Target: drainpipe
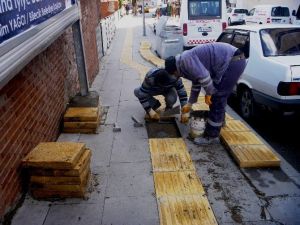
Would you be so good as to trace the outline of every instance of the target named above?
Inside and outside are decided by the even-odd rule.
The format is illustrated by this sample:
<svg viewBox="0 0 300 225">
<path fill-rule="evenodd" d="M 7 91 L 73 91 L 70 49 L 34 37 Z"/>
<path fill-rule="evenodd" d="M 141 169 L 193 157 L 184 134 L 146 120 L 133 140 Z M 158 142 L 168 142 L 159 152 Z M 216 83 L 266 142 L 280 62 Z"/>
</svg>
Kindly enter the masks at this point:
<svg viewBox="0 0 300 225">
<path fill-rule="evenodd" d="M 74 43 L 76 58 L 77 65 L 79 78 L 80 90 L 81 96 L 85 96 L 88 95 L 89 90 L 88 85 L 87 73 L 87 69 L 85 57 L 83 40 L 82 36 L 82 32 L 80 24 L 80 20 L 77 20 L 72 26 Z"/>
</svg>

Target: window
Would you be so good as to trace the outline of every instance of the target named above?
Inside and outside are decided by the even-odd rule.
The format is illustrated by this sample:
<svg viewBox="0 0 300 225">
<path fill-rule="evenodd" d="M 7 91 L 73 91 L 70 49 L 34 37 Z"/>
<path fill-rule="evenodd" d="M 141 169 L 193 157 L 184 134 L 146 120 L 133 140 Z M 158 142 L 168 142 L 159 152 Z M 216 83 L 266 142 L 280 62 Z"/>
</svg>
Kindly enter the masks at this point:
<svg viewBox="0 0 300 225">
<path fill-rule="evenodd" d="M 253 16 L 255 11 L 255 8 L 254 8 L 250 10 L 248 15 L 251 16 Z"/>
<path fill-rule="evenodd" d="M 189 0 L 188 3 L 188 16 L 189 20 L 205 19 L 210 18 L 221 18 L 221 0 Z"/>
<path fill-rule="evenodd" d="M 248 31 L 240 31 L 234 32 L 232 29 L 230 33 L 226 32 L 227 33 L 223 32 L 218 39 L 217 42 L 221 42 L 228 43 L 243 51 L 244 54 L 247 59 L 249 57 L 250 41 L 249 35 Z"/>
<path fill-rule="evenodd" d="M 250 42 L 249 35 L 247 34 L 242 34 L 236 33 L 234 36 L 233 40 L 232 41 L 232 45 L 244 52 L 246 58 L 250 57 L 249 56 L 249 52 Z"/>
<path fill-rule="evenodd" d="M 233 38 L 233 33 L 225 33 L 221 34 L 221 35 L 217 41 L 218 42 L 230 43 L 231 45 L 232 36 Z"/>
<path fill-rule="evenodd" d="M 271 12 L 271 16 L 276 17 L 289 17 L 290 15 L 289 8 L 287 7 L 273 7 Z"/>
<path fill-rule="evenodd" d="M 268 57 L 271 56 L 283 56 L 300 55 L 300 28 L 275 28 L 273 29 L 264 29 L 260 31 L 261 40 L 263 52 L 264 56 Z"/>
<path fill-rule="evenodd" d="M 235 8 L 234 13 L 243 14 L 247 14 L 248 12 L 248 10 L 244 9 L 236 9 Z"/>
</svg>

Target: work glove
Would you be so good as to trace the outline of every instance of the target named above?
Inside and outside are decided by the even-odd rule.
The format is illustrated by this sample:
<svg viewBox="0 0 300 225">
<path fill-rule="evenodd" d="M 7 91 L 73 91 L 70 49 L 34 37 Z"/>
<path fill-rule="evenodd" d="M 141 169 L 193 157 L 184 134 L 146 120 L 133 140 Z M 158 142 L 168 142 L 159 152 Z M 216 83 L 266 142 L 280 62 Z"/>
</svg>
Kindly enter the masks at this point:
<svg viewBox="0 0 300 225">
<path fill-rule="evenodd" d="M 205 102 L 209 107 L 212 103 L 211 98 L 211 95 L 205 95 Z"/>
<path fill-rule="evenodd" d="M 148 113 L 151 119 L 154 120 L 159 120 L 160 118 L 159 114 L 152 109 L 150 109 L 150 111 Z"/>
<path fill-rule="evenodd" d="M 188 103 L 182 107 L 181 112 L 182 112 L 181 115 L 181 123 L 185 123 L 184 124 L 188 123 L 190 115 L 191 107 L 192 109 L 192 104 Z"/>
</svg>

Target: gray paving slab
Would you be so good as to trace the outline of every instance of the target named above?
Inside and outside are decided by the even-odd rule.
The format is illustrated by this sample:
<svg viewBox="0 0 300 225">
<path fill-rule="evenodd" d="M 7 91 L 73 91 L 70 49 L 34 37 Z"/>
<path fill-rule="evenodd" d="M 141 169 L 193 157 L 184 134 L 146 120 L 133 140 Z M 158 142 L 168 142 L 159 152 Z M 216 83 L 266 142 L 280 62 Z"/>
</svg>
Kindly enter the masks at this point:
<svg viewBox="0 0 300 225">
<path fill-rule="evenodd" d="M 79 142 L 83 142 L 91 149 L 92 153 L 92 158 L 91 165 L 92 167 L 97 166 L 104 166 L 109 165 L 109 163 L 112 151 L 113 141 L 114 135 L 112 131 L 112 126 L 108 125 L 107 126 L 103 125 L 101 125 L 101 131 L 97 134 L 81 134 L 79 141 Z"/>
<path fill-rule="evenodd" d="M 101 97 L 101 99 L 102 105 L 111 106 L 117 106 L 119 103 L 120 96 L 121 94 L 121 90 L 101 90 L 99 93 Z"/>
<path fill-rule="evenodd" d="M 126 80 L 133 81 L 139 81 L 137 82 L 141 83 L 140 79 L 140 75 L 139 75 L 138 71 L 131 69 L 127 69 L 129 70 L 124 70 L 123 77 L 125 82 Z"/>
<path fill-rule="evenodd" d="M 143 161 L 150 160 L 150 155 L 149 151 L 148 140 L 146 133 L 145 128 L 136 128 L 131 124 L 129 125 L 132 126 L 125 131 L 123 127 L 122 126 L 123 131 L 115 134 L 115 139 L 112 152 L 111 161 L 114 162 L 138 162 Z"/>
<path fill-rule="evenodd" d="M 118 105 L 116 106 L 110 106 L 108 109 L 107 115 L 106 116 L 105 125 L 112 125 L 117 121 L 117 117 L 118 111 L 119 106 Z"/>
<path fill-rule="evenodd" d="M 101 225 L 101 220 L 102 216 L 103 206 L 102 204 L 84 204 L 80 204 L 56 205 L 52 205 L 49 210 L 48 214 L 44 223 L 44 225 L 62 225 L 66 224 L 79 225 Z"/>
<path fill-rule="evenodd" d="M 24 202 L 22 207 L 17 210 L 17 212 L 13 218 L 11 225 L 25 225 L 23 224 L 30 225 L 43 225 L 43 223 L 46 217 L 50 207 L 48 202 L 40 202 L 28 200 Z"/>
<path fill-rule="evenodd" d="M 80 137 L 80 134 L 79 133 L 73 134 L 65 133 L 61 133 L 57 140 L 59 142 L 78 142 Z"/>
<path fill-rule="evenodd" d="M 102 225 L 159 225 L 159 218 L 157 209 L 156 204 L 156 200 L 154 196 L 150 197 L 126 197 L 122 198 L 118 197 L 114 198 L 106 198 L 105 203 L 103 220 L 102 221 Z"/>
<path fill-rule="evenodd" d="M 269 211 L 271 215 L 273 220 L 281 223 L 282 224 L 289 225 L 293 225 L 300 224 L 300 197 L 279 197 L 277 198 L 272 198 L 269 202 L 268 211 Z"/>
<path fill-rule="evenodd" d="M 283 225 L 279 223 L 274 221 L 247 221 L 242 223 L 243 225 Z M 241 223 L 224 223 L 224 225 L 234 225 L 241 224 Z"/>
<path fill-rule="evenodd" d="M 265 193 L 266 196 L 277 196 L 279 195 L 300 196 L 300 186 L 295 183 L 291 178 L 279 168 L 277 169 L 267 168 L 269 169 L 253 169 L 243 170 L 249 177 L 251 180 L 251 182 L 260 192 Z"/>
<path fill-rule="evenodd" d="M 152 174 L 150 171 L 152 170 L 150 162 L 141 162 L 137 163 L 112 163 L 111 165 L 106 194 L 106 197 L 125 197 L 134 196 L 138 197 L 145 196 L 150 196 L 154 194 L 154 186 Z"/>
</svg>

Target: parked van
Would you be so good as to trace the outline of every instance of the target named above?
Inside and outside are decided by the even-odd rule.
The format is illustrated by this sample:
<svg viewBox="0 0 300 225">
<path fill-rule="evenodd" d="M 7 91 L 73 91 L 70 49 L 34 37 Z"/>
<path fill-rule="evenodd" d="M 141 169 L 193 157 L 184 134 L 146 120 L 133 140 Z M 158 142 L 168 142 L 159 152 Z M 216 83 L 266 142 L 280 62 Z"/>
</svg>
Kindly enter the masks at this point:
<svg viewBox="0 0 300 225">
<path fill-rule="evenodd" d="M 271 5 L 259 5 L 254 8 L 250 10 L 245 19 L 246 24 L 264 24 L 268 23 L 285 24 L 289 24 L 291 23 L 290 10 L 287 6 Z"/>
<path fill-rule="evenodd" d="M 180 25 L 182 29 L 183 33 L 183 40 L 184 50 L 189 49 L 197 45 L 205 43 L 215 42 L 218 37 L 226 27 L 227 25 L 226 0 L 181 0 L 180 19 Z"/>
</svg>

